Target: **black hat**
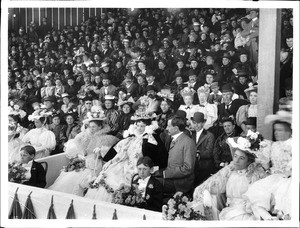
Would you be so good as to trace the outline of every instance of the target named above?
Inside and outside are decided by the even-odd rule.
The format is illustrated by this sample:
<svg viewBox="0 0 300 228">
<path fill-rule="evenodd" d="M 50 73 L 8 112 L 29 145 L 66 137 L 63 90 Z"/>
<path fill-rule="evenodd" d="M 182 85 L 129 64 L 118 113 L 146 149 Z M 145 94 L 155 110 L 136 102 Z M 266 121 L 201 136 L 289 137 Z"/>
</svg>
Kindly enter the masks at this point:
<svg viewBox="0 0 300 228">
<path fill-rule="evenodd" d="M 154 73 L 152 73 L 154 72 L 150 70 L 146 70 L 146 77 L 153 76 L 155 77 Z"/>
<path fill-rule="evenodd" d="M 146 88 L 146 93 L 149 91 L 153 90 L 153 91 L 157 92 L 157 90 L 155 86 L 151 85 L 147 85 Z"/>
<path fill-rule="evenodd" d="M 191 116 L 191 120 L 197 122 L 195 123 L 200 123 L 201 122 L 202 123 L 206 121 L 206 120 L 203 113 L 201 112 L 195 112 L 193 116 L 192 118 Z"/>
<path fill-rule="evenodd" d="M 104 73 L 100 75 L 102 76 L 102 81 L 103 79 L 107 79 L 111 80 L 110 76 L 108 74 Z"/>
<path fill-rule="evenodd" d="M 86 101 L 92 101 L 93 99 L 93 97 L 91 96 L 85 96 L 83 99 L 84 103 Z"/>
<path fill-rule="evenodd" d="M 222 93 L 229 92 L 233 92 L 233 88 L 232 88 L 231 84 L 225 84 L 224 86 L 223 84 L 221 91 Z"/>
<path fill-rule="evenodd" d="M 188 76 L 195 76 L 193 75 L 197 76 L 195 71 L 192 69 L 191 68 L 188 72 Z"/>
<path fill-rule="evenodd" d="M 231 57 L 229 53 L 225 52 L 222 57 L 223 58 L 231 59 Z"/>
<path fill-rule="evenodd" d="M 177 111 L 175 115 L 185 120 L 186 120 L 187 113 L 183 110 L 177 110 Z"/>
<path fill-rule="evenodd" d="M 53 96 L 50 96 L 46 97 L 42 100 L 45 102 L 45 101 L 56 102 L 56 98 Z"/>
</svg>

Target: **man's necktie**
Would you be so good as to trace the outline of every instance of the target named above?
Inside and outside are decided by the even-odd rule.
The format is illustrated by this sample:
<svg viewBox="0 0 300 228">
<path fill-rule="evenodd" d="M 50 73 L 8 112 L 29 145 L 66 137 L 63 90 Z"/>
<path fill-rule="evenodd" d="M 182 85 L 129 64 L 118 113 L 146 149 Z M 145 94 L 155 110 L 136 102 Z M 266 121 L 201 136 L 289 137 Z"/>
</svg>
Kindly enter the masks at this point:
<svg viewBox="0 0 300 228">
<path fill-rule="evenodd" d="M 171 140 L 170 149 L 175 145 L 175 141 L 173 137 L 171 137 Z"/>
</svg>

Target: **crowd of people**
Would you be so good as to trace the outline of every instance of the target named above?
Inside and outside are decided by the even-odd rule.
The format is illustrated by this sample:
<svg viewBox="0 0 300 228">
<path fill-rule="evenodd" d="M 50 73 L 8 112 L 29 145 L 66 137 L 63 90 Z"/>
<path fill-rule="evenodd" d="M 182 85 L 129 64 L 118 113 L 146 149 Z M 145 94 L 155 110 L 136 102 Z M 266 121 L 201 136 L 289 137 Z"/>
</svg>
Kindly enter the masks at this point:
<svg viewBox="0 0 300 228">
<path fill-rule="evenodd" d="M 101 15 L 91 18 L 74 27 L 68 26 L 61 30 L 53 29 L 45 17 L 39 27 L 34 21 L 28 27 L 9 32 L 9 67 L 8 71 L 9 101 L 9 162 L 22 161 L 28 164 L 28 159 L 21 159 L 20 151 L 29 150 L 30 160 L 63 153 L 70 159 L 81 158 L 85 160 L 85 167 L 79 171 L 63 171 L 49 189 L 70 193 L 93 199 L 112 202 L 114 192 L 123 184 L 131 185 L 133 176 L 138 173 L 138 186 L 149 193 L 145 208 L 160 211 L 164 201 L 179 191 L 193 197 L 196 203 L 202 203 L 202 191 L 207 188 L 213 194 L 226 193 L 226 207 L 220 210 L 220 219 L 272 219 L 270 200 L 271 194 L 277 203 L 276 209 L 284 211 L 285 216 L 290 214 L 289 197 L 282 198 L 288 192 L 291 179 L 291 140 L 293 30 L 293 15 L 290 9 L 282 9 L 282 46 L 280 54 L 280 89 L 279 112 L 266 121 L 274 125 L 275 143 L 258 138 L 266 145 L 260 148 L 256 131 L 257 125 L 258 51 L 259 9 L 211 9 L 159 9 L 107 9 Z M 241 195 L 246 195 L 253 207 L 247 210 Z M 257 196 L 256 190 L 275 185 L 266 193 Z M 41 187 L 36 177 L 30 184 Z M 253 133 L 254 141 L 248 140 Z"/>
</svg>

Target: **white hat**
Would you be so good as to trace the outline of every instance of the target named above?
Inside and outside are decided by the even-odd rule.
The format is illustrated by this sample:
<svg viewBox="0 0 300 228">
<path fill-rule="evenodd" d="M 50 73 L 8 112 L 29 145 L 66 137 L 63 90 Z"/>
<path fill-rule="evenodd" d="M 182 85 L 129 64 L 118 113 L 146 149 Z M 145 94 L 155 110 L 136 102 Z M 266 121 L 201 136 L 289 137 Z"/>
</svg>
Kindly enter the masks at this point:
<svg viewBox="0 0 300 228">
<path fill-rule="evenodd" d="M 278 111 L 275 115 L 269 115 L 265 117 L 265 124 L 270 124 L 270 123 L 272 124 L 277 121 L 284 122 L 291 124 L 292 122 L 292 113 L 287 111 L 282 110 Z"/>
</svg>

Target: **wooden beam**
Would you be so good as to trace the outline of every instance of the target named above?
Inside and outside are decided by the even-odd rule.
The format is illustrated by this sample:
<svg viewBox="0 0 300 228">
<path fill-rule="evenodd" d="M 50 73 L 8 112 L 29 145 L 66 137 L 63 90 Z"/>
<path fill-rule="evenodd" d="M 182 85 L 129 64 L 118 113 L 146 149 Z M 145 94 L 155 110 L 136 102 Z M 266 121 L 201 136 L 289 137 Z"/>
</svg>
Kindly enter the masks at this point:
<svg viewBox="0 0 300 228">
<path fill-rule="evenodd" d="M 258 107 L 257 130 L 267 139 L 272 140 L 273 132 L 272 126 L 266 125 L 264 123 L 265 117 L 270 114 L 273 114 L 276 109 L 277 111 L 279 92 L 279 83 L 280 61 L 281 23 L 281 9 L 261 8 L 259 15 L 259 42 L 258 65 Z"/>
</svg>

